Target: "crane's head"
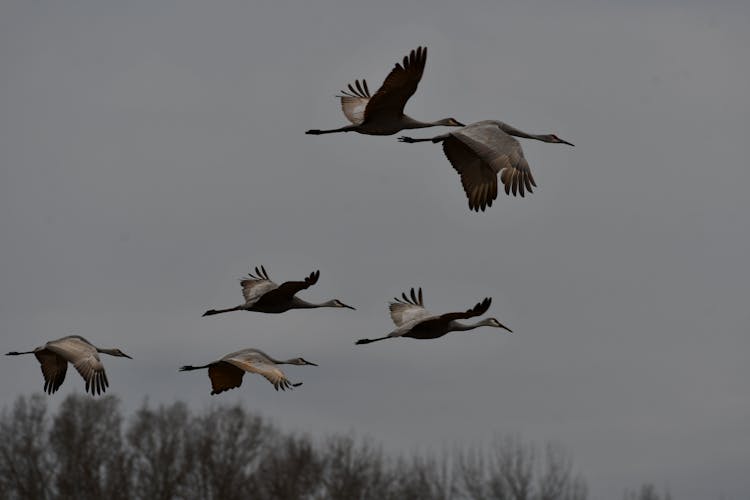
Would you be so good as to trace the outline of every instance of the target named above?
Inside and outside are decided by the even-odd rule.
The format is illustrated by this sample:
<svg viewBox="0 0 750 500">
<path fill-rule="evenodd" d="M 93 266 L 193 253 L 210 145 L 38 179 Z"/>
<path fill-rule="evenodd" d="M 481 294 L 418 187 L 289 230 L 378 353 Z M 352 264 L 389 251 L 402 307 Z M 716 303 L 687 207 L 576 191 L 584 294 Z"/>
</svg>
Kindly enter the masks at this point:
<svg viewBox="0 0 750 500">
<path fill-rule="evenodd" d="M 450 117 L 438 121 L 437 123 L 441 125 L 447 126 L 460 127 L 464 127 L 465 125 L 454 118 Z"/>
<path fill-rule="evenodd" d="M 571 143 L 561 139 L 557 136 L 554 134 L 549 134 L 545 136 L 544 137 L 546 142 L 567 144 L 568 145 L 573 146 L 575 145 Z"/>
<path fill-rule="evenodd" d="M 300 357 L 299 358 L 295 358 L 289 362 L 291 363 L 289 364 L 300 365 L 304 365 L 319 366 L 316 364 L 308 361 Z"/>
<path fill-rule="evenodd" d="M 505 329 L 506 330 L 511 333 L 514 333 L 508 327 L 499 322 L 496 318 L 492 317 L 491 318 L 487 318 L 485 321 L 486 326 L 488 326 Z"/>
</svg>

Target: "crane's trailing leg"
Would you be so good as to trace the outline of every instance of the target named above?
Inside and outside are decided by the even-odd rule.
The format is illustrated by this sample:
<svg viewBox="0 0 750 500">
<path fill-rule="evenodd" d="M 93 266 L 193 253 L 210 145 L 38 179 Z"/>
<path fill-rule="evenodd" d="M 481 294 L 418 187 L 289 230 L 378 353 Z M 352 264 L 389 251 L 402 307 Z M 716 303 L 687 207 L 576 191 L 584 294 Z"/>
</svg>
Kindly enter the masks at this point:
<svg viewBox="0 0 750 500">
<path fill-rule="evenodd" d="M 386 336 L 384 337 L 372 339 L 360 339 L 355 342 L 356 345 L 361 345 L 368 344 L 374 342 L 379 341 L 390 338 L 390 336 Z"/>
<path fill-rule="evenodd" d="M 235 307 L 226 309 L 222 309 L 218 310 L 212 309 L 207 311 L 202 315 L 203 317 L 208 316 L 224 313 L 238 310 L 242 310 L 242 306 L 237 306 Z"/>
<path fill-rule="evenodd" d="M 414 138 L 406 136 L 402 136 L 398 138 L 399 142 L 409 143 L 428 142 L 438 143 L 443 141 L 447 139 L 451 134 L 444 134 L 440 135 L 430 138 Z"/>
<path fill-rule="evenodd" d="M 423 142 L 432 141 L 432 139 L 430 138 L 425 138 L 417 139 L 406 136 L 402 136 L 398 138 L 398 142 L 411 143 Z"/>
<path fill-rule="evenodd" d="M 336 129 L 324 130 L 315 129 L 307 130 L 305 133 L 309 135 L 319 135 L 332 133 L 345 132 L 356 130 L 356 127 L 350 126 L 347 126 Z"/>
</svg>

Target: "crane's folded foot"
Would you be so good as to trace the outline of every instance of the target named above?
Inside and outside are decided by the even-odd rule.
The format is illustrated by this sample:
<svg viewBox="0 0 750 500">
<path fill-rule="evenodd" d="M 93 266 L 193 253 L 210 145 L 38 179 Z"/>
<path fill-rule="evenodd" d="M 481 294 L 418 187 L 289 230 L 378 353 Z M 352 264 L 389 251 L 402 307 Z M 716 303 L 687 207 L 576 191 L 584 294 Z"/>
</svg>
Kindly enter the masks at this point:
<svg viewBox="0 0 750 500">
<path fill-rule="evenodd" d="M 315 129 L 311 129 L 313 130 L 308 130 L 304 133 L 311 135 L 319 135 L 323 132 L 321 130 Z"/>
<path fill-rule="evenodd" d="M 415 139 L 407 136 L 402 136 L 398 138 L 398 142 L 413 143 L 418 142 Z"/>
</svg>

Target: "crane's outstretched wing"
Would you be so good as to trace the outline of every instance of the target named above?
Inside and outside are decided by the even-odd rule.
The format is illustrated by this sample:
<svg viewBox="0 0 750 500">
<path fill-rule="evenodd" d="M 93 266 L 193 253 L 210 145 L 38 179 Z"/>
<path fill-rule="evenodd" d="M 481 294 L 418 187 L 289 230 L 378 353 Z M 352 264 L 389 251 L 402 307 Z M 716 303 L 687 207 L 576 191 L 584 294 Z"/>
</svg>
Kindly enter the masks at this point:
<svg viewBox="0 0 750 500">
<path fill-rule="evenodd" d="M 448 138 L 443 141 L 443 149 L 446 156 L 459 174 L 469 202 L 470 209 L 483 212 L 497 197 L 497 177 L 499 173 L 507 194 L 525 196 L 525 191 L 532 192 L 536 184 L 519 142 L 514 138 L 501 130 L 497 126 L 489 124 L 480 124 L 466 127 L 448 134 Z"/>
<path fill-rule="evenodd" d="M 410 298 L 403 292 L 401 300 L 397 297 L 392 300 L 389 304 L 390 315 L 395 325 L 400 327 L 405 324 L 430 316 L 430 314 L 424 307 L 422 289 L 420 287 L 417 295 L 413 287 L 410 292 Z"/>
<path fill-rule="evenodd" d="M 104 393 L 109 384 L 106 374 L 95 347 L 83 338 L 77 335 L 73 335 L 49 342 L 46 344 L 45 348 L 60 356 L 71 363 L 76 369 L 85 381 L 85 391 L 89 392 L 93 395 L 98 395 Z"/>
<path fill-rule="evenodd" d="M 96 394 L 98 395 L 104 393 L 109 384 L 104 368 L 97 354 L 93 353 L 75 363 L 74 366 L 79 373 L 85 380 L 85 390 L 93 395 Z"/>
<path fill-rule="evenodd" d="M 255 266 L 255 274 L 249 273 L 247 278 L 241 280 L 242 292 L 247 305 L 251 305 L 258 301 L 263 295 L 272 290 L 278 288 L 277 284 L 270 280 L 264 267 L 262 266 L 259 268 Z"/>
<path fill-rule="evenodd" d="M 466 319 L 482 315 L 488 310 L 491 304 L 491 298 L 486 298 L 469 309 L 463 312 L 453 312 L 440 315 L 420 323 L 419 327 L 428 330 L 432 327 L 432 323 L 446 323 L 453 320 Z"/>
<path fill-rule="evenodd" d="M 228 356 L 223 358 L 223 360 L 243 370 L 253 373 L 259 374 L 266 378 L 274 387 L 278 391 L 279 389 L 283 390 L 290 389 L 301 384 L 292 384 L 282 371 L 273 363 L 267 360 L 260 354 L 253 352 L 246 352 Z"/>
<path fill-rule="evenodd" d="M 363 79 L 360 85 L 360 80 L 355 80 L 356 89 L 351 83 L 348 86 L 349 91 L 342 90 L 340 96 L 342 110 L 348 120 L 355 125 L 361 124 L 364 120 L 366 107 L 371 97 L 366 81 Z"/>
<path fill-rule="evenodd" d="M 45 383 L 44 386 L 44 391 L 51 394 L 57 391 L 64 381 L 67 369 L 67 361 L 61 356 L 47 349 L 44 349 L 33 352 L 40 363 Z"/>
<path fill-rule="evenodd" d="M 365 120 L 374 115 L 389 116 L 400 118 L 403 113 L 406 102 L 415 92 L 424 72 L 427 53 L 427 47 L 420 47 L 410 52 L 409 56 L 405 56 L 402 63 L 397 63 L 376 93 L 370 98 L 365 110 Z"/>
<path fill-rule="evenodd" d="M 450 321 L 462 319 L 467 319 L 484 314 L 490 307 L 492 299 L 488 297 L 476 304 L 470 309 L 463 312 L 457 312 L 447 313 L 439 316 L 440 319 Z"/>
<path fill-rule="evenodd" d="M 306 277 L 304 281 L 288 281 L 283 283 L 273 290 L 267 293 L 268 301 L 272 301 L 278 297 L 279 298 L 291 299 L 295 294 L 316 284 L 320 274 L 318 269 Z"/>
<path fill-rule="evenodd" d="M 225 391 L 239 387 L 241 384 L 245 371 L 231 363 L 224 361 L 219 361 L 210 365 L 208 369 L 209 377 L 211 381 L 212 389 L 211 396 Z"/>
</svg>

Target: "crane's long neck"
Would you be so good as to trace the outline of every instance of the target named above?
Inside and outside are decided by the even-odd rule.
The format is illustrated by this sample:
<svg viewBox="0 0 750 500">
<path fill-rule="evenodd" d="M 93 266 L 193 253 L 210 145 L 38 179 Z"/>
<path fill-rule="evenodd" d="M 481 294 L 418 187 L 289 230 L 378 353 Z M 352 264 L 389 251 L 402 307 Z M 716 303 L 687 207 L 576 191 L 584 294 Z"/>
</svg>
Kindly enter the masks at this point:
<svg viewBox="0 0 750 500">
<path fill-rule="evenodd" d="M 545 142 L 551 142 L 548 140 L 548 136 L 544 135 L 530 134 L 520 130 L 507 124 L 502 122 L 498 122 L 501 129 L 502 130 L 510 135 L 524 138 L 533 139 Z"/>
<path fill-rule="evenodd" d="M 415 129 L 433 127 L 442 125 L 442 121 L 440 120 L 433 122 L 423 122 L 412 118 L 406 115 L 403 115 L 401 123 L 403 129 Z"/>
<path fill-rule="evenodd" d="M 451 324 L 451 331 L 466 331 L 475 329 L 483 326 L 487 326 L 486 320 L 482 320 L 475 323 L 462 323 L 454 320 Z"/>
<path fill-rule="evenodd" d="M 110 348 L 102 348 L 96 347 L 94 346 L 99 353 L 103 353 L 114 356 L 118 356 L 120 354 L 119 353 L 118 349 Z"/>
</svg>

